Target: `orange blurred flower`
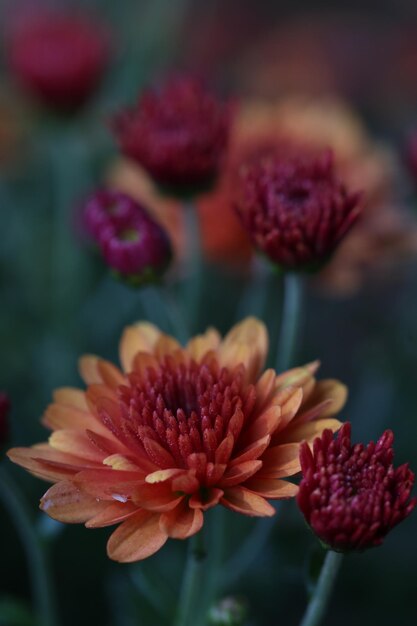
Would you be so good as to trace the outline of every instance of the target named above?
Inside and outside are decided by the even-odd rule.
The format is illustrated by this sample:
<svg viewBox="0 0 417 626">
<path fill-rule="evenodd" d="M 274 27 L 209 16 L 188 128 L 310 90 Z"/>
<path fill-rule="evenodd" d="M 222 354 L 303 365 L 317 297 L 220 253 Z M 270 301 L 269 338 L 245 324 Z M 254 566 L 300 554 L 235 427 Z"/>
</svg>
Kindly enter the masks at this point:
<svg viewBox="0 0 417 626">
<path fill-rule="evenodd" d="M 370 138 L 360 120 L 344 102 L 334 97 L 315 98 L 299 96 L 291 96 L 277 101 L 253 101 L 241 105 L 231 140 L 230 170 L 235 172 L 240 163 L 263 148 L 278 145 L 288 150 L 297 150 L 297 146 L 314 151 L 330 148 L 333 153 L 337 174 L 348 188 L 361 190 L 363 194 L 361 218 L 341 244 L 332 258 L 318 277 L 319 287 L 332 294 L 348 295 L 360 288 L 369 273 L 379 269 L 393 268 L 402 259 L 417 253 L 417 224 L 410 214 L 401 208 L 395 194 L 395 182 L 397 166 L 394 156 L 385 145 L 377 143 Z"/>
<path fill-rule="evenodd" d="M 87 387 L 86 391 L 70 388 L 58 389 L 42 420 L 53 432 L 48 442 L 29 448 L 16 448 L 9 451 L 9 458 L 35 475 L 55 483 L 41 499 L 41 508 L 54 519 L 70 523 L 84 523 L 90 528 L 120 524 L 110 537 L 107 548 L 109 557 L 124 562 L 140 560 L 156 552 L 169 537 L 184 539 L 198 532 L 203 525 L 204 511 L 218 504 L 248 516 L 271 516 L 275 512 L 268 499 L 290 498 L 297 493 L 297 486 L 284 479 L 299 471 L 299 449 L 301 440 L 310 440 L 327 428 L 337 430 L 341 423 L 333 417 L 345 403 L 346 388 L 335 380 L 315 381 L 316 363 L 277 375 L 271 368 L 262 373 L 268 347 L 268 336 L 264 325 L 254 318 L 248 318 L 230 330 L 223 340 L 214 328 L 192 339 L 183 349 L 175 339 L 163 334 L 152 324 L 144 322 L 126 328 L 120 343 L 121 369 L 95 356 L 81 358 L 80 370 Z"/>
</svg>

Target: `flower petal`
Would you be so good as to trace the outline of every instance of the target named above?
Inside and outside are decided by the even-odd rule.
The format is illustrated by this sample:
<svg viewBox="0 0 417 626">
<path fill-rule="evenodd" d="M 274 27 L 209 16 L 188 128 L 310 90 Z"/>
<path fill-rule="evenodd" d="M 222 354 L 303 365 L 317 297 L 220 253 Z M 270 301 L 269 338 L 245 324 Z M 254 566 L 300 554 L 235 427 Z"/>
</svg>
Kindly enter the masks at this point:
<svg viewBox="0 0 417 626">
<path fill-rule="evenodd" d="M 99 512 L 85 523 L 86 528 L 98 528 L 112 525 L 120 523 L 137 512 L 138 507 L 129 501 L 128 501 L 124 503 L 118 502 L 106 502 L 106 506 Z"/>
<path fill-rule="evenodd" d="M 65 453 L 76 454 L 87 461 L 95 463 L 101 463 L 108 454 L 98 449 L 91 441 L 86 433 L 82 431 L 70 429 L 54 431 L 49 438 L 49 445 L 54 449 Z"/>
<path fill-rule="evenodd" d="M 262 466 L 262 461 L 256 460 L 248 461 L 228 468 L 224 474 L 219 484 L 222 489 L 225 489 L 242 483 L 259 470 Z"/>
<path fill-rule="evenodd" d="M 71 429 L 76 429 L 83 430 L 88 429 L 98 431 L 102 434 L 105 434 L 107 429 L 103 425 L 89 410 L 81 410 L 70 406 L 57 403 L 53 403 L 48 406 L 42 418 L 42 424 L 52 430 Z"/>
<path fill-rule="evenodd" d="M 100 384 L 102 383 L 111 388 L 117 388 L 117 386 L 125 383 L 125 379 L 119 369 L 111 363 L 93 355 L 85 355 L 79 359 L 79 366 L 80 374 L 84 381 L 87 385 L 94 384 Z"/>
<path fill-rule="evenodd" d="M 303 407 L 303 414 L 322 402 L 329 402 L 320 413 L 320 418 L 331 417 L 339 412 L 346 403 L 348 392 L 346 385 L 337 380 L 327 379 L 317 382 L 313 392 L 308 400 Z"/>
<path fill-rule="evenodd" d="M 146 484 L 138 485 L 132 493 L 132 499 L 134 503 L 144 509 L 152 511 L 161 512 L 169 511 L 176 507 L 184 497 L 184 496 L 173 491 L 171 485 L 165 482 L 150 485 Z"/>
<path fill-rule="evenodd" d="M 233 466 L 242 463 L 246 461 L 251 461 L 260 457 L 261 455 L 268 446 L 271 438 L 270 435 L 266 435 L 266 436 L 258 440 L 251 444 L 241 451 L 237 457 L 233 458 L 230 462 L 230 466 Z"/>
<path fill-rule="evenodd" d="M 275 509 L 262 497 L 243 487 L 233 487 L 226 490 L 224 495 L 220 502 L 226 507 L 236 512 L 251 516 L 263 517 L 266 516 L 271 516 L 275 514 Z"/>
<path fill-rule="evenodd" d="M 279 478 L 296 474 L 300 471 L 300 463 L 299 461 L 300 443 L 290 443 L 267 448 L 261 459 L 263 464 L 261 469 L 257 476 L 260 478 Z"/>
<path fill-rule="evenodd" d="M 277 433 L 277 441 L 275 441 L 273 437 L 273 443 L 281 443 L 300 442 L 304 440 L 309 442 L 322 433 L 324 429 L 329 429 L 335 432 L 342 426 L 341 422 L 332 418 L 328 418 L 326 419 L 321 419 L 305 423 L 295 424 L 281 433 Z"/>
<path fill-rule="evenodd" d="M 84 391 L 76 388 L 66 387 L 62 387 L 54 390 L 53 395 L 54 402 L 57 404 L 64 405 L 75 408 L 81 411 L 88 411 L 88 405 Z"/>
<path fill-rule="evenodd" d="M 63 481 L 57 483 L 50 488 L 41 499 L 40 508 L 52 518 L 65 523 L 80 523 L 85 522 L 101 512 L 106 505 L 106 503 L 95 498 L 90 495 L 85 493 L 70 481 Z"/>
<path fill-rule="evenodd" d="M 124 372 L 128 373 L 132 371 L 134 358 L 139 351 L 152 353 L 155 345 L 161 333 L 159 329 L 153 324 L 146 322 L 140 322 L 134 325 L 129 326 L 124 330 L 119 347 L 119 351 L 120 361 Z"/>
<path fill-rule="evenodd" d="M 67 479 L 85 467 L 85 460 L 73 455 L 69 455 L 53 449 L 47 444 L 39 444 L 28 448 L 14 448 L 8 451 L 7 454 L 11 461 L 19 465 L 27 470 L 34 475 L 44 480 L 55 482 Z M 53 462 L 59 464 L 54 466 Z"/>
<path fill-rule="evenodd" d="M 159 550 L 165 543 L 168 537 L 167 533 L 161 528 L 159 523 L 160 515 L 146 511 L 140 510 L 119 526 L 113 533 L 109 539 L 107 546 L 107 553 L 110 558 L 116 561 L 123 562 L 133 562 L 141 560 L 150 556 Z"/>
<path fill-rule="evenodd" d="M 194 337 L 187 343 L 186 349 L 189 354 L 198 364 L 207 352 L 208 352 L 217 350 L 220 344 L 221 339 L 219 334 L 214 328 L 208 328 L 205 333 Z"/>
<path fill-rule="evenodd" d="M 204 518 L 202 511 L 198 508 L 194 509 L 190 509 L 186 502 L 183 501 L 174 509 L 168 513 L 161 514 L 160 522 L 160 526 L 164 532 L 166 532 L 169 537 L 177 539 L 185 539 L 199 532 L 203 524 Z"/>
<path fill-rule="evenodd" d="M 225 337 L 218 350 L 220 364 L 227 367 L 233 367 L 242 363 L 246 368 L 248 380 L 255 381 L 264 365 L 268 348 L 268 335 L 265 325 L 259 320 L 253 317 L 249 317 L 233 327 Z"/>
<path fill-rule="evenodd" d="M 244 486 L 261 496 L 267 498 L 277 499 L 294 497 L 298 492 L 298 486 L 287 481 L 270 479 L 263 479 L 256 477 L 249 480 Z"/>
</svg>

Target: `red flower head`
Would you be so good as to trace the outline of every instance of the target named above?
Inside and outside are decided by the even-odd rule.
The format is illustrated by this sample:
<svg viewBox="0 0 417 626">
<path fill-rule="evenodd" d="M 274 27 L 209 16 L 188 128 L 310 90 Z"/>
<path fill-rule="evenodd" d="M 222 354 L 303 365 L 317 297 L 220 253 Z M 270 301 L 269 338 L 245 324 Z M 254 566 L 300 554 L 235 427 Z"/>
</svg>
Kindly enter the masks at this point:
<svg viewBox="0 0 417 626">
<path fill-rule="evenodd" d="M 192 339 L 183 347 L 173 338 L 163 334 L 153 325 L 145 322 L 126 328 L 120 346 L 121 369 L 95 356 L 86 356 L 81 361 L 80 371 L 87 385 L 87 390 L 64 388 L 55 392 L 54 403 L 45 411 L 44 424 L 53 431 L 48 443 L 8 451 L 10 458 L 36 475 L 55 483 L 42 498 L 41 508 L 52 517 L 64 522 L 84 522 L 90 528 L 120 524 L 109 539 L 108 555 L 119 562 L 140 560 L 156 552 L 169 537 L 184 539 L 198 532 L 203 524 L 205 511 L 219 504 L 239 513 L 252 516 L 271 516 L 276 512 L 267 500 L 293 497 L 297 492 L 297 486 L 285 479 L 299 471 L 299 448 L 301 440 L 309 440 L 326 428 L 338 429 L 341 423 L 333 417 L 345 402 L 346 390 L 342 384 L 331 380 L 317 382 L 314 376 L 317 363 L 277 375 L 272 369 L 262 373 L 268 347 L 267 333 L 263 324 L 254 318 L 248 318 L 233 328 L 223 340 L 214 329 Z"/>
<path fill-rule="evenodd" d="M 381 544 L 389 531 L 411 513 L 417 503 L 417 498 L 409 499 L 415 476 L 406 463 L 395 469 L 393 465 L 393 432 L 386 430 L 377 443 L 370 442 L 366 447 L 362 444 L 351 445 L 351 427 L 348 422 L 342 426 L 334 440 L 332 431 L 326 429 L 322 435 L 314 440 L 312 452 L 307 442 L 301 446 L 300 459 L 303 475 L 297 498 L 298 505 L 312 529 L 322 542 L 332 549 L 338 551 L 362 550 Z"/>
<path fill-rule="evenodd" d="M 137 162 L 146 169 L 157 182 L 163 185 L 188 189 L 205 185 L 216 176 L 228 141 L 232 109 L 230 105 L 222 103 L 212 94 L 204 89 L 199 81 L 183 77 L 170 80 L 158 90 L 148 90 L 143 93 L 136 107 L 119 114 L 114 120 L 114 130 L 123 153 Z"/>
<path fill-rule="evenodd" d="M 27 16 L 12 32 L 9 45 L 9 60 L 11 69 L 19 82 L 25 88 L 46 105 L 52 108 L 64 111 L 69 111 L 84 105 L 96 87 L 105 69 L 108 58 L 108 39 L 102 28 L 85 17 L 42 12 L 41 14 Z"/>
<path fill-rule="evenodd" d="M 0 444 L 1 448 L 7 441 L 9 436 L 9 422 L 8 417 L 10 409 L 10 401 L 8 395 L 4 392 L 0 392 Z"/>
<path fill-rule="evenodd" d="M 331 152 L 326 152 L 318 156 L 307 154 L 300 157 L 283 158 L 281 151 L 276 156 L 268 155 L 256 161 L 251 161 L 241 170 L 241 189 L 236 208 L 246 229 L 254 244 L 275 263 L 289 270 L 308 270 L 321 266 L 329 257 L 339 242 L 355 221 L 359 213 L 357 206 L 360 194 L 349 194 L 343 185 L 335 176 Z"/>
<path fill-rule="evenodd" d="M 159 278 L 167 268 L 172 255 L 170 240 L 166 232 L 148 213 L 143 207 L 128 196 L 118 191 L 106 190 L 100 190 L 87 201 L 85 209 L 85 221 L 87 229 L 97 242 L 108 265 L 130 283 L 138 285 L 153 282 Z"/>
</svg>

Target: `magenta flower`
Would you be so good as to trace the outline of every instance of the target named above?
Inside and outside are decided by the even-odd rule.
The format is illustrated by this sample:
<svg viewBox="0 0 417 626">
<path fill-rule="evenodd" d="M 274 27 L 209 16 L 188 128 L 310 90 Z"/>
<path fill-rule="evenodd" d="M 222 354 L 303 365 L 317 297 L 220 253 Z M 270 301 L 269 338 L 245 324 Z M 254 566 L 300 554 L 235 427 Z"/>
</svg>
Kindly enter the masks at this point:
<svg viewBox="0 0 417 626">
<path fill-rule="evenodd" d="M 390 530 L 408 516 L 417 504 L 417 498 L 409 499 L 414 481 L 414 474 L 406 463 L 394 469 L 393 462 L 393 432 L 387 429 L 376 443 L 371 442 L 366 446 L 362 444 L 351 445 L 351 424 L 345 423 L 334 440 L 332 431 L 326 429 L 322 435 L 314 440 L 312 452 L 307 442 L 303 444 L 300 451 L 300 462 L 303 475 L 297 497 L 298 506 L 313 531 L 326 546 L 337 551 L 363 550 L 381 544 Z"/>
</svg>

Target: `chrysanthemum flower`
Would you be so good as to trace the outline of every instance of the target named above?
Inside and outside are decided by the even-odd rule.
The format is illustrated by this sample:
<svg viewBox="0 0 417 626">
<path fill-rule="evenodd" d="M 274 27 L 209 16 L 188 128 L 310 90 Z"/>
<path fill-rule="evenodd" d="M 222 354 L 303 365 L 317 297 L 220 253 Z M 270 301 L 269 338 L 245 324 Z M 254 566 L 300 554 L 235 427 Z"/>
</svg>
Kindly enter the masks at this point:
<svg viewBox="0 0 417 626">
<path fill-rule="evenodd" d="M 42 421 L 53 431 L 48 442 L 29 448 L 16 448 L 9 451 L 10 458 L 37 476 L 55 483 L 42 498 L 41 508 L 54 519 L 70 523 L 83 522 L 89 528 L 120 524 L 110 537 L 107 548 L 110 558 L 125 562 L 140 560 L 156 552 L 169 537 L 184 539 L 201 530 L 205 511 L 219 504 L 239 513 L 251 516 L 272 516 L 275 511 L 267 499 L 289 498 L 297 494 L 297 486 L 284 479 L 299 471 L 299 442 L 313 438 L 325 428 L 337 430 L 341 423 L 332 416 L 344 405 L 346 390 L 342 384 L 332 380 L 317 382 L 314 377 L 317 363 L 277 375 L 271 368 L 261 375 L 268 347 L 268 338 L 264 324 L 253 318 L 248 318 L 233 328 L 223 340 L 213 328 L 190 340 L 185 349 L 150 323 L 139 323 L 126 329 L 120 343 L 121 369 L 95 356 L 81 358 L 80 371 L 87 386 L 85 391 L 70 388 L 58 389 Z"/>
<path fill-rule="evenodd" d="M 372 441 L 366 446 L 362 444 L 351 445 L 351 425 L 347 423 L 342 426 L 334 440 L 332 431 L 326 429 L 321 436 L 315 439 L 312 452 L 307 442 L 301 445 L 300 458 L 303 476 L 297 497 L 297 502 L 309 525 L 324 544 L 337 551 L 362 550 L 381 544 L 389 531 L 411 513 L 417 503 L 417 498 L 409 499 L 415 476 L 406 463 L 395 469 L 393 463 L 393 432 L 386 430 L 376 444 Z"/>
<path fill-rule="evenodd" d="M 276 157 L 272 154 L 249 163 L 242 171 L 242 182 L 236 205 L 237 210 L 248 233 L 255 245 L 274 263 L 288 270 L 306 270 L 318 268 L 328 259 L 338 244 L 356 220 L 359 214 L 358 205 L 359 195 L 349 193 L 335 175 L 332 155 L 329 151 L 318 156 L 307 153 L 296 157 L 285 158 L 279 152 Z"/>
<path fill-rule="evenodd" d="M 107 63 L 109 54 L 108 38 L 101 26 L 80 14 L 74 16 L 53 11 L 49 12 L 42 11 L 37 15 L 24 15 L 17 26 L 13 28 L 10 37 L 8 53 L 11 71 L 24 88 L 49 107 L 59 110 L 66 111 L 80 107 L 88 100 L 101 78 Z"/>
<path fill-rule="evenodd" d="M 200 82 L 187 77 L 178 77 L 170 80 L 159 89 L 145 91 L 141 96 L 137 106 L 118 114 L 114 121 L 114 130 L 122 152 L 145 168 L 159 184 L 188 189 L 206 184 L 216 175 L 228 141 L 231 113 L 230 104 L 225 104 L 204 88 Z"/>
</svg>

